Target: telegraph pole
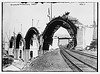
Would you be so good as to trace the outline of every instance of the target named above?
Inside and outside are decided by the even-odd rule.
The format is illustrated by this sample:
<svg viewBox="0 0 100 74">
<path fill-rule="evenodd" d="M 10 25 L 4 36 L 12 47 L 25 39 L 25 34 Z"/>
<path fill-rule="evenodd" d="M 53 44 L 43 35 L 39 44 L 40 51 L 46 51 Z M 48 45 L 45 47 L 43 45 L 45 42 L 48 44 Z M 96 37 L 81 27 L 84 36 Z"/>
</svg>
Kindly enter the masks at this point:
<svg viewBox="0 0 100 74">
<path fill-rule="evenodd" d="M 52 3 L 51 1 L 50 10 L 48 7 L 48 15 L 47 16 L 49 17 L 49 21 L 53 20 L 52 19 Z"/>
<path fill-rule="evenodd" d="M 95 1 L 93 4 L 93 25 L 95 21 Z"/>
<path fill-rule="evenodd" d="M 14 35 L 14 50 L 15 48 L 15 26 L 14 29 L 14 33 L 13 31 Z"/>
<path fill-rule="evenodd" d="M 51 19 L 49 20 L 52 20 L 52 1 L 51 4 Z"/>
<path fill-rule="evenodd" d="M 93 29 L 94 27 L 93 32 L 93 40 L 95 40 L 96 31 L 96 27 L 95 16 L 95 1 L 93 4 Z"/>
</svg>

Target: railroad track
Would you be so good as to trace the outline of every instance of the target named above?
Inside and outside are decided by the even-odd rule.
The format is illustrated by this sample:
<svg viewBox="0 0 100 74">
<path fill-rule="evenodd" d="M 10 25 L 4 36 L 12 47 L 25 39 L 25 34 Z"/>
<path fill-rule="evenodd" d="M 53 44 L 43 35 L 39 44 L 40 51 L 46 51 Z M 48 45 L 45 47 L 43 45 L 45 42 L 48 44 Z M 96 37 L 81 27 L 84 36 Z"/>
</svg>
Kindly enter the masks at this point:
<svg viewBox="0 0 100 74">
<path fill-rule="evenodd" d="M 97 59 L 97 56 L 89 54 L 82 52 L 74 50 L 68 50 L 74 52 L 74 53 L 78 53 L 79 54 L 90 58 Z M 62 47 L 65 49 L 66 49 L 66 47 Z"/>
<path fill-rule="evenodd" d="M 94 61 L 93 58 L 92 59 L 91 58 L 89 60 L 87 60 L 88 58 L 87 58 L 81 55 L 80 57 L 78 53 L 75 53 L 68 50 L 68 51 L 64 49 L 63 47 L 60 47 L 61 50 L 60 50 L 60 52 L 66 63 L 69 65 L 70 68 L 75 72 L 97 72 L 97 63 L 95 62 L 96 59 Z M 84 57 L 83 59 L 82 57 Z M 78 55 L 77 54 L 78 54 Z M 81 57 L 82 56 L 82 57 Z M 86 58 L 86 59 L 85 58 Z"/>
</svg>

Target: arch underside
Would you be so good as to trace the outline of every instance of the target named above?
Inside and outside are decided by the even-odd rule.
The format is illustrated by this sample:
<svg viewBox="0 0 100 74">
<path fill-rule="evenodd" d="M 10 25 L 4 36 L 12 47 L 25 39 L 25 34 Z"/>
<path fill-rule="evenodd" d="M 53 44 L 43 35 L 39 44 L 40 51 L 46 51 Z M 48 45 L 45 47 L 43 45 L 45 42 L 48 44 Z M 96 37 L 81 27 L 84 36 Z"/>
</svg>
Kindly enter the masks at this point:
<svg viewBox="0 0 100 74">
<path fill-rule="evenodd" d="M 9 42 L 10 44 L 9 43 L 9 48 L 12 48 L 14 44 L 14 37 L 12 36 Z"/>
<path fill-rule="evenodd" d="M 30 44 L 31 38 L 32 38 L 34 34 L 38 37 L 39 36 L 39 32 L 35 27 L 31 27 L 28 31 L 25 37 L 25 43 L 26 41 L 25 45 L 26 49 L 30 49 Z"/>
<path fill-rule="evenodd" d="M 18 34 L 16 38 L 16 48 L 19 48 L 21 40 L 22 40 L 23 44 L 24 42 L 23 38 L 21 34 Z"/>
<path fill-rule="evenodd" d="M 61 27 L 65 28 L 68 32 L 72 39 L 72 40 L 68 45 L 68 47 L 73 48 L 77 45 L 76 35 L 77 33 L 77 28 L 70 20 L 60 17 L 58 17 L 52 20 L 48 23 L 46 28 L 45 29 L 43 33 L 43 37 L 44 41 L 43 44 L 43 48 L 41 49 L 45 50 L 49 50 L 49 45 L 52 44 L 53 38 L 52 38 L 55 32 Z"/>
</svg>

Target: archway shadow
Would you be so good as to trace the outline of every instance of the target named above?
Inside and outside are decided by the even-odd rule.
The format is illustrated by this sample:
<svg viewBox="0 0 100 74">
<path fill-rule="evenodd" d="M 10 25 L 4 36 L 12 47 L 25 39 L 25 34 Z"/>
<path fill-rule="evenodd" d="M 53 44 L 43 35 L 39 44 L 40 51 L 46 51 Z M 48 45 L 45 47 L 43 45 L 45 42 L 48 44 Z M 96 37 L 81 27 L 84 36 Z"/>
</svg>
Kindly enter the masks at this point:
<svg viewBox="0 0 100 74">
<path fill-rule="evenodd" d="M 27 31 L 25 38 L 25 47 L 26 49 L 30 49 L 30 44 L 31 38 L 32 38 L 34 34 L 38 37 L 37 38 L 39 37 L 39 31 L 36 29 L 38 28 L 32 27 Z"/>
<path fill-rule="evenodd" d="M 59 17 L 61 16 L 57 17 L 51 20 L 47 25 L 42 35 L 43 35 L 43 46 L 40 48 L 43 50 L 49 50 L 49 47 L 51 43 L 52 45 L 53 38 L 52 38 L 55 32 L 61 27 L 65 28 L 68 32 L 72 39 L 71 43 L 70 41 L 69 44 L 68 43 L 67 47 L 72 49 L 76 47 L 77 43 L 76 34 L 77 36 L 77 27 L 76 26 L 72 21 L 65 17 Z"/>
</svg>

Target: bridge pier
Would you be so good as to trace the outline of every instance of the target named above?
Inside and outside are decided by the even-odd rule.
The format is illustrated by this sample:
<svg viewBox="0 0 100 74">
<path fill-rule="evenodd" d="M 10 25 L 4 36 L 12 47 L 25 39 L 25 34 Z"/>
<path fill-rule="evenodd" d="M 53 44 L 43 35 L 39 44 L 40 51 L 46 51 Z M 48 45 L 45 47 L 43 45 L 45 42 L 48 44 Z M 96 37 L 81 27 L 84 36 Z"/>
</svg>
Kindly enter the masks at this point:
<svg viewBox="0 0 100 74">
<path fill-rule="evenodd" d="M 29 61 L 29 49 L 25 49 L 23 54 L 24 56 L 24 61 L 27 62 Z"/>
<path fill-rule="evenodd" d="M 18 59 L 18 50 L 20 49 L 14 49 L 14 58 L 17 59 Z"/>
<path fill-rule="evenodd" d="M 13 50 L 13 48 L 9 48 L 8 53 L 10 55 L 14 55 Z"/>
<path fill-rule="evenodd" d="M 77 31 L 77 44 L 76 49 L 79 49 L 84 50 L 85 46 L 86 48 L 85 39 L 85 31 L 84 33 L 85 29 L 85 28 L 80 27 Z"/>
<path fill-rule="evenodd" d="M 18 59 L 23 59 L 23 50 L 24 49 L 20 48 L 18 50 Z"/>
</svg>

